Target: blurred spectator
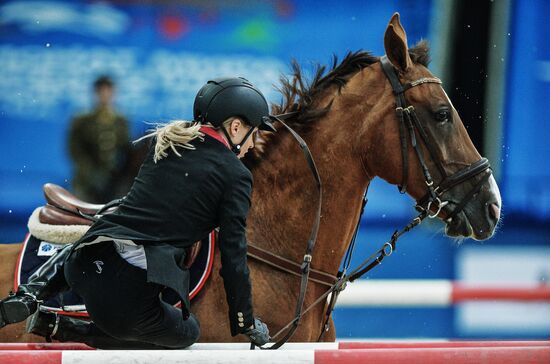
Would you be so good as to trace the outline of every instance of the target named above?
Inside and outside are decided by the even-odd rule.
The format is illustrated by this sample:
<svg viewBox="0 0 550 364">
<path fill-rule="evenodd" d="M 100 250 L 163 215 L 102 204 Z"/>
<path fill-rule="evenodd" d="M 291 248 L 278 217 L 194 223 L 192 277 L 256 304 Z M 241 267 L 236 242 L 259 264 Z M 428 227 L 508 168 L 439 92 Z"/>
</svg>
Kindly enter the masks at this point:
<svg viewBox="0 0 550 364">
<path fill-rule="evenodd" d="M 118 186 L 119 172 L 124 166 L 128 157 L 129 141 L 128 123 L 124 116 L 116 112 L 113 105 L 115 90 L 115 83 L 107 76 L 100 76 L 94 83 L 96 102 L 95 108 L 91 112 L 75 116 L 71 121 L 68 144 L 71 158 L 74 164 L 74 174 L 72 183 L 75 194 L 86 201 L 96 203 L 104 203 L 119 197 L 123 194 Z"/>
</svg>

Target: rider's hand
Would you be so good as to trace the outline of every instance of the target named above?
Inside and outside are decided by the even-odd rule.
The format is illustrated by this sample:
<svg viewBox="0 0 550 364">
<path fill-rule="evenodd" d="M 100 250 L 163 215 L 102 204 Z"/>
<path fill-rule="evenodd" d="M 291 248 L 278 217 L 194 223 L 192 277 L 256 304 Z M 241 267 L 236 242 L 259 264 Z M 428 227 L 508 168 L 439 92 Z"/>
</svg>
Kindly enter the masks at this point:
<svg viewBox="0 0 550 364">
<path fill-rule="evenodd" d="M 248 337 L 250 341 L 257 346 L 262 346 L 270 341 L 269 332 L 267 325 L 260 320 L 259 318 L 255 318 L 253 327 L 250 328 L 243 333 Z"/>
</svg>

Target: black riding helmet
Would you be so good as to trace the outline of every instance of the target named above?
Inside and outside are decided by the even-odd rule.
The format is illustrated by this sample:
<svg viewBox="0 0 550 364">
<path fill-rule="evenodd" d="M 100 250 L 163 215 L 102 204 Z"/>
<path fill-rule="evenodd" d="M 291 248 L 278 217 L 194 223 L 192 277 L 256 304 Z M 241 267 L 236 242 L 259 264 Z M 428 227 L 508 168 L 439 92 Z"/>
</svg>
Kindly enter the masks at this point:
<svg viewBox="0 0 550 364">
<path fill-rule="evenodd" d="M 203 123 L 209 123 L 215 127 L 221 127 L 224 121 L 232 117 L 239 117 L 247 124 L 253 127 L 257 127 L 262 130 L 272 131 L 276 131 L 270 120 L 269 110 L 267 102 L 262 93 L 247 80 L 241 77 L 235 77 L 233 78 L 218 78 L 207 82 L 198 92 L 194 102 L 194 120 Z M 248 132 L 240 143 L 236 145 L 232 142 L 226 130 L 222 127 L 222 131 L 226 136 L 234 153 L 239 154 L 242 146 L 251 135 L 253 128 Z"/>
<path fill-rule="evenodd" d="M 266 99 L 260 91 L 246 79 L 241 77 L 235 77 L 233 78 L 219 78 L 208 81 L 198 92 L 194 102 L 194 120 L 204 123 L 209 123 L 216 127 L 221 127 L 224 121 L 231 117 L 240 117 L 246 124 L 263 130 L 272 131 L 276 131 L 270 121 L 269 109 Z"/>
</svg>

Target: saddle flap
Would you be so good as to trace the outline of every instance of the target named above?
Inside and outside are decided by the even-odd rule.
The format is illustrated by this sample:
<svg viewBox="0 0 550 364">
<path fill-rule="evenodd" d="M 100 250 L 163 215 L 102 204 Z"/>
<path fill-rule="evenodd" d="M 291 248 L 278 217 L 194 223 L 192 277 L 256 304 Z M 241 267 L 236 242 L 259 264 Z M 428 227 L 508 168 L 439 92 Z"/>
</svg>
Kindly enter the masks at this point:
<svg viewBox="0 0 550 364">
<path fill-rule="evenodd" d="M 50 205 L 45 205 L 40 209 L 39 216 L 39 221 L 42 223 L 52 225 L 92 225 L 93 222 L 89 220 L 72 213 L 69 213 L 54 206 Z"/>
<path fill-rule="evenodd" d="M 37 237 L 32 234 L 28 234 L 24 242 L 16 264 L 16 273 L 14 276 L 14 289 L 17 290 L 20 285 L 28 282 L 28 278 L 53 255 L 53 250 L 59 249 L 59 247 L 47 240 Z M 193 245 L 192 250 L 196 250 L 197 254 L 191 252 L 187 255 L 194 257 L 195 262 L 189 271 L 190 273 L 189 296 L 191 300 L 203 289 L 211 273 L 214 259 L 214 250 L 216 237 L 213 231 L 209 237 Z M 48 311 L 63 315 L 79 317 L 88 317 L 85 307 L 79 297 L 70 292 L 63 292 L 61 296 L 51 297 L 42 304 L 41 308 Z M 162 299 L 168 303 L 180 308 L 179 297 L 172 290 L 166 289 L 162 294 Z M 33 214 L 35 220 L 38 220 L 38 208 Z M 50 250 L 52 254 L 39 254 L 36 252 L 47 252 Z M 75 228 L 88 228 L 83 226 L 72 226 Z"/>
</svg>

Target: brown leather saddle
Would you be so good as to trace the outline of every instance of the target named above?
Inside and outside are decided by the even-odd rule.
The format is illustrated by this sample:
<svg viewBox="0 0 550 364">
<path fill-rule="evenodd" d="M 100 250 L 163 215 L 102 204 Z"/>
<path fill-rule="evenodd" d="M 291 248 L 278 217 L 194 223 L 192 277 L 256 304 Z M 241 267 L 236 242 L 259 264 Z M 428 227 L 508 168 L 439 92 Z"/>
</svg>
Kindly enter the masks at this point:
<svg viewBox="0 0 550 364">
<path fill-rule="evenodd" d="M 92 225 L 94 222 L 81 214 L 95 216 L 105 205 L 88 203 L 81 200 L 62 187 L 51 183 L 46 183 L 43 187 L 45 197 L 47 204 L 39 211 L 39 220 L 41 223 L 53 225 Z M 184 266 L 189 269 L 199 253 L 201 246 L 201 241 L 199 241 L 186 250 L 186 257 L 184 261 Z M 107 214 L 113 212 L 116 208 L 116 206 L 105 210 L 102 214 Z"/>
</svg>

